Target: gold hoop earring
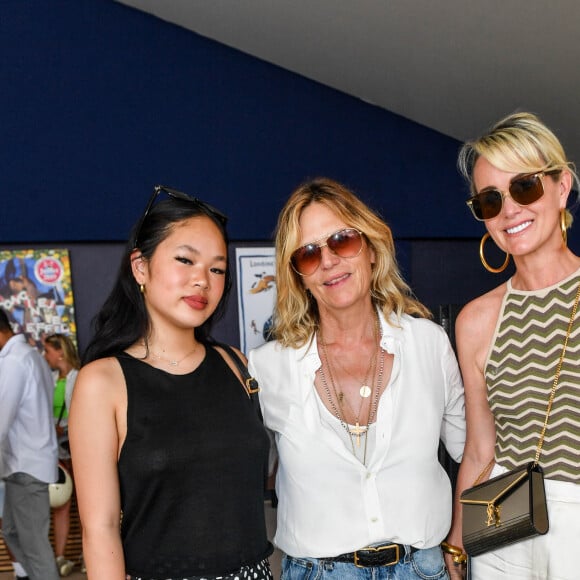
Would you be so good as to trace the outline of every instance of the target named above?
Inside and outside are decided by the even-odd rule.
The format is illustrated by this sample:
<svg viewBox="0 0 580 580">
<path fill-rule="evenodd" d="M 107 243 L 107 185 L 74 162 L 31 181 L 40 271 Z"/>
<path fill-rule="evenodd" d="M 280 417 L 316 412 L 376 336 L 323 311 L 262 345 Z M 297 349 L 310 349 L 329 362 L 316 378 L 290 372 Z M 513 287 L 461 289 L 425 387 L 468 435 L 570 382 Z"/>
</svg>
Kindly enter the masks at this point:
<svg viewBox="0 0 580 580">
<path fill-rule="evenodd" d="M 139 291 L 140 289 L 141 294 L 145 294 L 145 288 L 144 284 L 140 284 L 139 287 Z"/>
<path fill-rule="evenodd" d="M 482 238 L 480 244 L 479 253 L 481 262 L 485 269 L 492 273 L 500 273 L 504 271 L 507 267 L 509 263 L 510 258 L 510 254 L 506 252 L 506 257 L 503 264 L 498 268 L 494 268 L 488 264 L 485 258 L 484 253 L 484 247 L 485 243 L 490 236 L 489 232 L 486 232 Z"/>
<path fill-rule="evenodd" d="M 563 241 L 563 246 L 566 247 L 567 245 L 567 210 L 565 209 L 561 209 L 560 216 L 560 225 Z"/>
</svg>

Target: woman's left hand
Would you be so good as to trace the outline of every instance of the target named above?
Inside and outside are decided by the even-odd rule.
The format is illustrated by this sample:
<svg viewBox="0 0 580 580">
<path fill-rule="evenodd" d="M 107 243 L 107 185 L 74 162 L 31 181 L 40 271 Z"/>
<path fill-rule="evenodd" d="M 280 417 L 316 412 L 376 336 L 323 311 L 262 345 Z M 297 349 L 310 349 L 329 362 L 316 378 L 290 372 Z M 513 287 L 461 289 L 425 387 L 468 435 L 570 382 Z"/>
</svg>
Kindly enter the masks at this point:
<svg viewBox="0 0 580 580">
<path fill-rule="evenodd" d="M 453 562 L 452 555 L 445 553 L 444 556 L 446 566 L 451 580 L 464 580 L 466 576 L 466 565 L 458 565 Z"/>
</svg>

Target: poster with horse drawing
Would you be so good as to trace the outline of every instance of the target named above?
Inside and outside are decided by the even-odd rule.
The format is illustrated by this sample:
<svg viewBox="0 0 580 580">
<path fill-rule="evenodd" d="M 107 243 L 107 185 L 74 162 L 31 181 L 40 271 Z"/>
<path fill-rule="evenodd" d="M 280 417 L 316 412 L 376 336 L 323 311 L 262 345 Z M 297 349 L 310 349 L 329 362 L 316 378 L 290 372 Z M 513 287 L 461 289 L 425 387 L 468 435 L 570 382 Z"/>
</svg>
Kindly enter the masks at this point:
<svg viewBox="0 0 580 580">
<path fill-rule="evenodd" d="M 272 322 L 272 315 L 276 299 L 275 254 L 273 247 L 253 247 L 249 248 L 237 247 L 236 252 L 236 261 L 240 342 L 241 349 L 245 354 L 270 339 L 270 333 Z"/>
</svg>

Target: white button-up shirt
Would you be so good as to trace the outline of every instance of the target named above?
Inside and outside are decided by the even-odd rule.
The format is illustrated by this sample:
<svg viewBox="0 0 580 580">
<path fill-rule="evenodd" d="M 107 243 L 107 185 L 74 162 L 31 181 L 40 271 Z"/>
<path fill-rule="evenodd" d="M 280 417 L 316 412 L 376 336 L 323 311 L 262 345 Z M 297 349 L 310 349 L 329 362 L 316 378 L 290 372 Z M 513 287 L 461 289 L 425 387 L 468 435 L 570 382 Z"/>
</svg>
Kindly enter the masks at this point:
<svg viewBox="0 0 580 580">
<path fill-rule="evenodd" d="M 444 539 L 451 524 L 452 494 L 449 478 L 438 460 L 438 445 L 441 438 L 450 454 L 457 462 L 461 459 L 465 438 L 464 399 L 462 382 L 456 359 L 445 331 L 433 322 L 404 315 L 398 327 L 387 325 L 381 315 L 382 338 L 381 346 L 394 356 L 392 375 L 379 403 L 376 425 L 376 441 L 365 466 L 359 462 L 323 416 L 314 384 L 315 374 L 321 365 L 315 337 L 311 343 L 299 349 L 282 348 L 277 342 L 268 343 L 249 353 L 249 370 L 261 386 L 260 399 L 266 426 L 274 432 L 279 458 L 276 486 L 279 502 L 275 543 L 283 552 L 296 557 L 330 557 L 386 541 L 426 548 L 436 545 Z"/>
<path fill-rule="evenodd" d="M 9 339 L 0 351 L 0 477 L 5 477 L 18 472 L 26 473 L 41 481 L 49 483 L 57 481 L 57 441 L 52 408 L 54 385 L 49 367 L 38 351 L 27 343 L 24 335 L 18 334 Z"/>
</svg>

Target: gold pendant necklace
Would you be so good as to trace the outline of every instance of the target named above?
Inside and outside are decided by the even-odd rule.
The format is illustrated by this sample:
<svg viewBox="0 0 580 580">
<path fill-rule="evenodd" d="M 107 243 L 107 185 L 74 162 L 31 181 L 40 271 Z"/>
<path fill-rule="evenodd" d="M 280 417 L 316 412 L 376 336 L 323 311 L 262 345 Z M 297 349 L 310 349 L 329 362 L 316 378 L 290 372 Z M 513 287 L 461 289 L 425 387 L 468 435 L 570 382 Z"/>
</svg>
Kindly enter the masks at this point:
<svg viewBox="0 0 580 580">
<path fill-rule="evenodd" d="M 380 358 L 378 378 L 375 384 L 376 362 L 377 357 L 375 351 L 372 364 L 365 378 L 365 383 L 367 383 L 367 377 L 371 377 L 372 389 L 368 384 L 363 384 L 358 391 L 362 399 L 358 414 L 355 418 L 355 426 L 349 425 L 344 418 L 340 409 L 343 399 L 343 393 L 337 393 L 331 366 L 326 347 L 321 331 L 319 331 L 320 343 L 322 348 L 323 360 L 319 371 L 323 388 L 332 411 L 348 434 L 351 442 L 352 452 L 356 457 L 355 444 L 360 449 L 361 441 L 361 436 L 365 436 L 363 455 L 363 465 L 366 465 L 366 459 L 369 425 L 373 422 L 377 409 L 381 390 L 385 356 L 385 351 L 380 345 L 381 334 L 380 329 L 380 324 L 377 317 L 377 336 L 375 342 L 379 342 Z M 366 425 L 361 425 L 359 420 L 363 401 L 374 392 L 374 396 L 369 408 Z M 325 364 L 328 370 L 328 374 L 334 398 L 331 393 L 324 369 Z M 347 400 L 347 403 L 354 415 L 354 411 Z M 344 373 L 351 375 L 343 368 Z M 334 402 L 338 400 L 338 407 Z"/>
<path fill-rule="evenodd" d="M 385 354 L 384 348 L 380 347 L 380 354 L 379 372 L 375 388 L 374 399 L 369 409 L 369 414 L 367 418 L 367 432 L 365 438 L 365 443 L 363 457 L 363 465 L 366 465 L 366 460 L 368 437 L 369 437 L 368 433 L 370 426 L 373 422 L 377 413 L 379 400 L 381 392 L 384 368 Z"/>
<path fill-rule="evenodd" d="M 371 394 L 372 390 L 368 383 L 369 376 L 373 377 L 376 369 L 376 360 L 377 352 L 375 347 L 372 357 L 372 361 L 368 368 L 365 376 L 362 382 L 341 364 L 337 363 L 341 371 L 345 374 L 349 376 L 361 385 L 359 389 L 359 394 L 362 399 L 368 398 Z M 377 338 L 380 334 L 380 324 L 378 315 L 375 322 L 375 343 Z M 361 402 L 361 410 L 362 408 L 362 400 Z M 360 409 L 358 414 L 360 417 Z M 340 395 L 342 395 L 341 391 Z"/>
<path fill-rule="evenodd" d="M 340 411 L 335 404 L 328 385 L 324 371 L 324 365 L 321 365 L 319 371 L 323 387 L 329 404 L 338 420 L 349 436 L 353 455 L 357 456 L 353 436 L 357 438 L 357 447 L 360 447 L 360 438 L 363 434 L 365 438 L 362 463 L 366 466 L 366 462 L 369 426 L 374 420 L 378 408 L 378 404 L 382 387 L 382 382 L 384 369 L 385 353 L 384 349 L 380 346 L 380 358 L 378 378 L 374 387 L 374 395 L 372 403 L 370 407 L 366 425 L 360 425 L 358 421 L 352 427 L 344 420 Z M 329 376 L 334 394 L 337 395 L 332 375 Z M 323 345 L 323 351 L 326 359 L 325 347 Z"/>
<path fill-rule="evenodd" d="M 360 425 L 360 419 L 364 402 L 366 397 L 361 396 L 358 413 L 356 413 L 346 397 L 345 401 L 355 419 L 355 426 L 353 427 L 349 426 L 349 431 L 357 437 L 357 447 L 360 447 L 360 439 L 361 435 L 365 434 L 368 429 L 368 423 L 366 427 Z M 372 362 L 365 377 L 364 385 L 359 390 L 359 395 L 363 387 L 367 387 L 369 394 L 372 392 L 370 387 L 367 385 L 369 376 L 374 380 L 376 372 L 376 349 L 372 358 Z M 330 362 L 325 349 L 324 352 L 329 374 L 334 389 L 334 379 Z M 343 398 L 339 397 L 339 404 L 342 404 Z"/>
<path fill-rule="evenodd" d="M 361 424 L 359 419 L 364 399 L 361 399 L 361 403 L 358 414 L 355 414 L 354 410 L 344 395 L 343 391 L 337 392 L 336 386 L 332 370 L 325 343 L 321 334 L 320 337 L 320 343 L 322 348 L 323 360 L 320 370 L 321 377 L 324 389 L 330 404 L 335 414 L 350 435 L 356 437 L 356 441 L 357 447 L 360 447 L 360 436 L 366 433 L 367 427 Z M 354 418 L 355 425 L 351 427 L 344 418 L 341 409 L 344 401 L 346 402 Z M 334 396 L 333 398 L 328 387 L 324 370 L 325 364 L 328 370 L 328 373 Z M 338 408 L 334 402 L 335 398 L 338 402 Z"/>
</svg>

